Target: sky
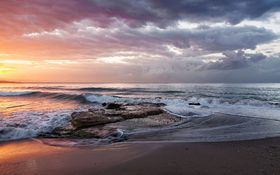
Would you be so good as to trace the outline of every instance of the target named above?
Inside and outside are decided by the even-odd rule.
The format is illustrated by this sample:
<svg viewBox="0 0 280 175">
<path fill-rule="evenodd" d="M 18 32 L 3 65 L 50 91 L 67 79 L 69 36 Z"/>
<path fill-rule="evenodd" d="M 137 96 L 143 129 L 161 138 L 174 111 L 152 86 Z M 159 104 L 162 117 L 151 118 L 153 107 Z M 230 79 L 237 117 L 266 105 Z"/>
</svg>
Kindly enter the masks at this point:
<svg viewBox="0 0 280 175">
<path fill-rule="evenodd" d="M 155 83 L 252 83 L 280 82 L 280 0 L 241 0 L 237 1 L 227 0 L 93 0 L 0 0 L 0 80 L 32 82 L 107 82 L 126 83 L 130 82 Z"/>
</svg>

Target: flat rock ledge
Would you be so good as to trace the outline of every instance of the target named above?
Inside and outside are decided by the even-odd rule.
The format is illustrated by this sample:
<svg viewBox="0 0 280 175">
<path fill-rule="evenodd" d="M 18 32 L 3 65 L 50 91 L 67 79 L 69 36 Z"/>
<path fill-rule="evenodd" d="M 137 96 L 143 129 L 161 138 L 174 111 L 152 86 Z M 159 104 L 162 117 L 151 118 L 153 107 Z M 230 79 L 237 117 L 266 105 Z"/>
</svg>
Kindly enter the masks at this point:
<svg viewBox="0 0 280 175">
<path fill-rule="evenodd" d="M 118 129 L 133 129 L 149 127 L 159 127 L 169 125 L 179 121 L 180 119 L 174 116 L 167 113 L 161 109 L 160 105 L 150 104 L 127 105 L 119 104 L 113 104 L 107 104 L 102 106 L 105 108 L 92 108 L 87 111 L 77 112 L 73 112 L 71 115 L 71 120 L 67 126 L 54 129 L 52 133 L 43 136 L 46 137 L 53 137 L 76 138 L 80 139 L 85 138 L 90 138 L 105 139 L 110 138 L 115 141 L 121 141 L 126 139 L 125 135 Z"/>
</svg>

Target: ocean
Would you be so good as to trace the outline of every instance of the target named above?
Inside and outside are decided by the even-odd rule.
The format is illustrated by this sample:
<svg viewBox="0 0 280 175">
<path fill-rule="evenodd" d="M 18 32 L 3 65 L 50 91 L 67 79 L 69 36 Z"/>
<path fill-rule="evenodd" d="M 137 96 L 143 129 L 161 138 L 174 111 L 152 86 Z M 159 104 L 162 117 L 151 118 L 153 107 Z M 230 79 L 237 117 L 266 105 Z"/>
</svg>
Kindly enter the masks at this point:
<svg viewBox="0 0 280 175">
<path fill-rule="evenodd" d="M 161 103 L 165 104 L 162 108 L 169 113 L 173 114 L 183 119 L 181 123 L 163 128 L 146 128 L 123 131 L 127 135 L 140 135 L 145 133 L 145 137 L 136 137 L 130 141 L 137 142 L 152 141 L 165 142 L 205 142 L 239 140 L 245 140 L 280 136 L 280 84 L 94 84 L 80 84 L 74 83 L 70 84 L 38 83 L 12 83 L 8 84 L 2 83 L 0 86 L 0 142 L 14 140 L 34 138 L 45 133 L 48 133 L 57 127 L 66 125 L 69 121 L 72 112 L 86 110 L 93 107 L 99 106 L 103 103 L 113 102 L 138 104 L 143 102 L 154 103 Z M 198 103 L 201 105 L 188 105 L 191 103 Z"/>
</svg>

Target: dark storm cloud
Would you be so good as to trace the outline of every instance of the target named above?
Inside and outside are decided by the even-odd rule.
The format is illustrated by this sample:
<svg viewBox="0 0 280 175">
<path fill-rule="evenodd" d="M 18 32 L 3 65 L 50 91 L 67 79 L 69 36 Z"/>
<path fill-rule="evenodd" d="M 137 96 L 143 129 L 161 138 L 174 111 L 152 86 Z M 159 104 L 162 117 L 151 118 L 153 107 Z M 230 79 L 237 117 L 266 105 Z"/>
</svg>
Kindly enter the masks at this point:
<svg viewBox="0 0 280 175">
<path fill-rule="evenodd" d="M 51 29 L 60 27 L 65 25 L 65 24 L 84 19 L 89 19 L 94 21 L 99 25 L 105 27 L 109 25 L 117 19 L 122 20 L 131 26 L 138 27 L 146 24 L 149 22 L 159 26 L 167 26 L 180 20 L 187 20 L 196 22 L 203 21 L 227 21 L 233 24 L 235 24 L 245 19 L 252 19 L 257 18 L 265 14 L 279 9 L 280 5 L 280 0 L 241 0 L 237 1 L 229 0 L 178 0 L 174 1 L 170 0 L 89 0 L 68 0 L 66 1 L 50 0 L 45 1 L 41 0 L 34 0 L 30 1 L 22 0 L 16 0 L 10 1 L 2 0 L 0 3 L 0 9 L 1 13 L 0 20 L 2 26 L 11 22 L 16 22 L 15 26 L 19 24 L 24 24 L 26 28 L 41 29 Z M 19 30 L 19 28 L 10 28 L 10 30 Z"/>
<path fill-rule="evenodd" d="M 258 44 L 267 43 L 279 37 L 271 31 L 265 29 L 252 26 L 245 26 L 243 27 L 211 27 L 188 30 L 189 29 L 176 29 L 178 28 L 162 30 L 157 29 L 146 31 L 139 30 L 135 30 L 131 28 L 127 28 L 118 32 L 114 33 L 108 38 L 113 38 L 115 43 L 125 44 L 127 48 L 131 46 L 138 48 L 146 48 L 147 50 L 154 49 L 159 46 L 164 45 L 173 45 L 176 47 L 183 49 L 190 48 L 190 47 L 210 51 L 214 51 L 216 52 L 229 50 L 248 49 L 255 49 Z M 111 40 L 106 42 L 112 42 Z"/>
<path fill-rule="evenodd" d="M 200 47 L 205 48 L 208 50 L 221 51 L 229 50 L 246 49 L 255 49 L 255 47 L 259 44 L 268 42 L 277 38 L 278 36 L 272 32 L 263 28 L 259 28 L 251 26 L 247 26 L 243 27 L 233 27 L 215 28 L 211 28 L 204 30 L 196 32 L 194 32 L 193 41 L 193 42 L 198 44 Z"/>
<path fill-rule="evenodd" d="M 241 0 L 237 1 L 229 0 L 181 0 L 177 3 L 173 3 L 169 0 L 156 0 L 152 2 L 161 9 L 167 9 L 166 11 L 170 14 L 175 17 L 182 17 L 198 19 L 208 19 L 212 20 L 214 18 L 225 20 L 233 23 L 237 23 L 247 18 L 256 18 L 262 16 L 265 12 L 271 11 L 280 7 L 280 2 L 277 0 Z"/>
<path fill-rule="evenodd" d="M 258 62 L 267 58 L 267 56 L 261 53 L 253 54 L 246 54 L 245 52 L 241 51 L 229 51 L 223 53 L 224 57 L 215 62 L 211 62 L 203 66 L 202 69 L 206 69 L 225 70 L 230 70 L 243 68 L 248 66 L 252 63 L 254 63 Z"/>
<path fill-rule="evenodd" d="M 103 29 L 89 30 L 87 26 L 82 24 L 75 27 L 71 26 L 62 30 L 38 33 L 32 33 L 26 35 L 20 40 L 16 40 L 20 50 L 25 49 L 26 43 L 31 47 L 36 48 L 32 52 L 33 55 L 38 55 L 38 58 L 52 54 L 54 58 L 62 59 L 59 56 L 66 56 L 75 59 L 74 55 L 83 55 L 75 58 L 80 59 L 95 59 L 100 56 L 105 56 L 116 55 L 116 52 L 130 52 L 130 55 L 117 55 L 120 56 L 136 57 L 142 59 L 146 59 L 147 55 L 159 57 L 168 57 L 169 59 L 181 57 L 197 57 L 206 54 L 235 50 L 250 49 L 255 49 L 257 45 L 267 43 L 278 38 L 276 34 L 269 30 L 252 26 L 236 27 L 232 26 L 222 27 L 212 27 L 192 29 L 169 28 L 164 30 L 154 27 L 147 30 L 142 28 L 136 29 L 130 27 L 126 25 L 118 24 L 115 27 Z M 169 49 L 171 47 L 179 50 L 179 54 Z M 54 42 L 61 47 L 51 47 Z"/>
<path fill-rule="evenodd" d="M 170 0 L 144 0 L 140 1 L 124 0 L 112 1 L 96 0 L 92 0 L 92 5 L 100 9 L 106 9 L 106 13 L 120 17 L 124 19 L 133 20 L 137 20 L 136 24 L 142 24 L 148 22 L 152 22 L 161 26 L 167 25 L 167 24 L 175 22 L 180 19 L 185 19 L 193 21 L 200 20 L 223 21 L 227 21 L 233 24 L 239 23 L 241 21 L 245 19 L 250 19 L 257 18 L 268 12 L 274 11 L 280 7 L 280 0 L 241 0 L 237 1 L 229 0 L 178 0 L 174 1 Z"/>
</svg>

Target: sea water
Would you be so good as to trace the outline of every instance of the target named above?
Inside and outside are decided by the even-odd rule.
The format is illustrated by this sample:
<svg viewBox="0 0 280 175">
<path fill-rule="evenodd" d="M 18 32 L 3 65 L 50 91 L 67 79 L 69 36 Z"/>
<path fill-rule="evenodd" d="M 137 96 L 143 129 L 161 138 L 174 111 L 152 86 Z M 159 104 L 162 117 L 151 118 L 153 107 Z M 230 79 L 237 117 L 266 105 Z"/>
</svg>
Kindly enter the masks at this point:
<svg viewBox="0 0 280 175">
<path fill-rule="evenodd" d="M 82 111 L 95 106 L 101 106 L 102 103 L 114 102 L 138 104 L 143 102 L 154 103 L 161 103 L 166 104 L 161 108 L 168 112 L 184 119 L 182 123 L 177 125 L 163 128 L 138 130 L 127 132 L 134 141 L 140 140 L 159 141 L 220 141 L 252 139 L 279 136 L 280 134 L 280 84 L 104 84 L 66 83 L 62 84 L 46 83 L 12 83 L 8 84 L 0 84 L 0 141 L 4 141 L 38 137 L 36 136 L 50 132 L 57 127 L 66 125 L 69 121 L 72 112 L 77 111 Z M 198 103 L 201 105 L 190 105 L 190 103 Z M 141 137 L 144 133 L 146 137 Z M 153 132 L 152 136 L 148 135 Z"/>
</svg>

